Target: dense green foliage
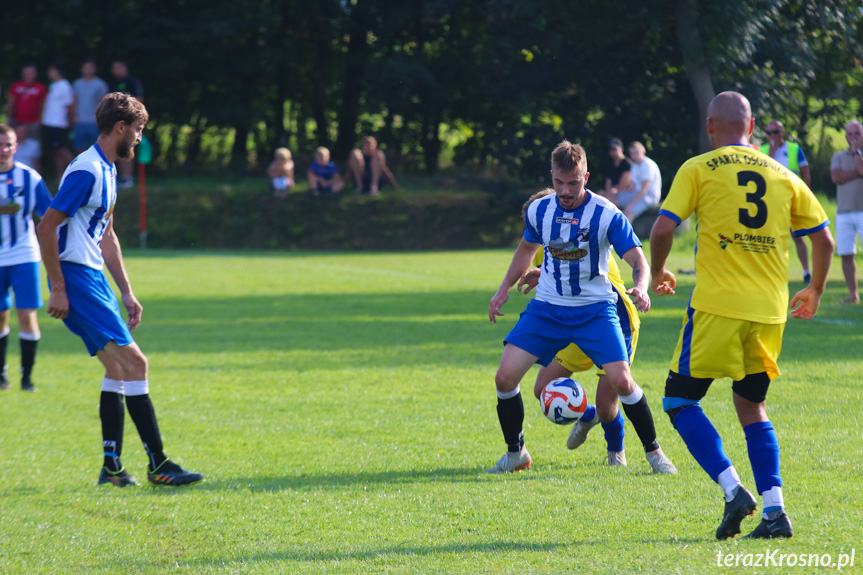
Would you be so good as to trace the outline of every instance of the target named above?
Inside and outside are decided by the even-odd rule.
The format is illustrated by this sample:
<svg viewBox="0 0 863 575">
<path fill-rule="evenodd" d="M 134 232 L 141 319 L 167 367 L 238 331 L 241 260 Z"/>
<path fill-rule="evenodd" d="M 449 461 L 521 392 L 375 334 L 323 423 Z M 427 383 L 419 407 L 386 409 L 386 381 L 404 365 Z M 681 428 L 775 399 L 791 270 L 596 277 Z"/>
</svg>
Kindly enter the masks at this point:
<svg viewBox="0 0 863 575">
<path fill-rule="evenodd" d="M 781 445 L 786 502 L 797 533 L 791 541 L 717 542 L 712 537 L 722 510 L 721 493 L 692 459 L 660 409 L 663 384 L 693 278 L 683 275 L 678 295 L 658 300 L 644 319 L 633 372 L 652 405 L 660 441 L 681 471 L 674 477 L 650 476 L 631 425 L 627 424 L 628 469 L 606 468 L 602 432 L 597 429 L 576 453 L 564 448 L 567 429 L 549 424 L 532 399 L 526 398 L 526 440 L 535 465 L 517 476 L 491 477 L 483 473 L 505 450 L 496 417 L 493 382 L 502 340 L 528 299 L 514 293 L 498 326 L 485 319 L 487 304 L 511 258 L 508 250 L 417 254 L 343 254 L 157 253 L 126 258 L 145 315 L 134 335 L 150 358 L 150 384 L 168 454 L 207 476 L 204 484 L 182 489 L 96 487 L 101 448 L 97 405 L 102 372 L 78 339 L 40 312 L 43 338 L 35 374 L 39 393 L 0 392 L 5 436 L 0 448 L 1 573 L 20 574 L 271 574 L 276 573 L 605 574 L 828 573 L 836 570 L 717 568 L 718 553 L 849 553 L 856 547 L 855 572 L 859 572 L 863 490 L 859 418 L 863 309 L 835 305 L 844 292 L 837 264 L 817 320 L 788 322 L 781 363 L 784 375 L 770 388 L 769 407 Z M 703 402 L 746 486 L 754 489 L 743 435 L 731 406 L 730 381 L 718 381 Z M 128 417 L 123 461 L 142 480 L 145 456 Z M 691 250 L 675 252 L 671 268 L 692 266 Z M 580 377 L 592 394 L 593 374 Z M 10 373 L 18 363 L 13 344 Z M 744 521 L 747 533 L 757 520 Z"/>
<path fill-rule="evenodd" d="M 330 145 L 339 163 L 362 134 L 377 134 L 395 162 L 435 171 L 443 149 L 460 165 L 500 165 L 533 181 L 545 171 L 548 149 L 563 137 L 584 143 L 593 153 L 603 150 L 608 136 L 643 140 L 669 180 L 683 159 L 697 151 L 703 99 L 716 91 L 733 88 L 748 93 L 759 116 L 783 119 L 792 134 L 804 135 L 812 120 L 837 128 L 858 112 L 855 102 L 861 100 L 860 4 L 851 0 L 662 1 L 463 0 L 259 0 L 247 1 L 70 0 L 21 3 L 1 14 L 0 78 L 7 87 L 25 61 L 34 60 L 43 67 L 58 57 L 75 69 L 84 57 L 96 57 L 105 76 L 112 58 L 125 58 L 144 84 L 158 166 L 261 166 L 279 143 L 291 145 L 303 167 L 314 145 Z"/>
</svg>

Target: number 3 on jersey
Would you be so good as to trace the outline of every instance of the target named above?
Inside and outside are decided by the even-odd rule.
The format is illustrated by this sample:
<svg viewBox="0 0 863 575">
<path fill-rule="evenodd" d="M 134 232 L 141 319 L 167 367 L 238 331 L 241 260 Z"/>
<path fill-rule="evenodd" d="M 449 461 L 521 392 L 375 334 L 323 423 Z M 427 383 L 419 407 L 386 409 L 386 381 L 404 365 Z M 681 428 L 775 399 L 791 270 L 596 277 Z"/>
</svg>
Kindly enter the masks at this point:
<svg viewBox="0 0 863 575">
<path fill-rule="evenodd" d="M 749 228 L 756 229 L 763 227 L 767 219 L 767 205 L 762 199 L 766 192 L 766 183 L 763 176 L 753 171 L 742 171 L 738 173 L 738 185 L 748 188 L 750 183 L 755 183 L 755 190 L 747 192 L 746 197 L 747 203 L 755 205 L 756 211 L 754 215 L 750 215 L 750 208 L 748 207 L 739 209 L 739 219 L 740 223 Z"/>
</svg>

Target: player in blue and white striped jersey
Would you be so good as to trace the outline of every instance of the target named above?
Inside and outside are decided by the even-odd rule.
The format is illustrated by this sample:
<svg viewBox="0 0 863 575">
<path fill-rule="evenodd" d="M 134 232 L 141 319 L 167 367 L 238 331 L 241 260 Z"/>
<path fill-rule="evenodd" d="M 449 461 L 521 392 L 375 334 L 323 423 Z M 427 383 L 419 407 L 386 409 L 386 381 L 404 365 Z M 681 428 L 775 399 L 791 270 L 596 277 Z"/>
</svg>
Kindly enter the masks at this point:
<svg viewBox="0 0 863 575">
<path fill-rule="evenodd" d="M 545 256 L 535 299 L 530 302 L 514 328 L 504 340 L 505 347 L 495 379 L 498 398 L 497 412 L 508 450 L 488 473 L 514 472 L 528 467 L 532 460 L 524 446 L 523 431 L 524 409 L 519 387 L 520 381 L 534 363 L 547 366 L 559 351 L 574 343 L 598 366 L 604 369 L 645 449 L 646 458 L 655 473 L 676 473 L 676 469 L 657 444 L 653 419 L 642 389 L 633 381 L 629 367 L 629 359 L 616 308 L 617 295 L 608 277 L 608 263 L 611 248 L 633 268 L 633 287 L 627 291 L 640 311 L 647 312 L 650 307 L 647 285 L 649 273 L 641 245 L 626 217 L 610 202 L 584 188 L 589 176 L 584 149 L 565 140 L 552 153 L 551 171 L 555 195 L 534 201 L 526 211 L 524 235 L 500 287 L 489 303 L 489 320 L 495 323 L 512 287 L 529 268 L 538 249 L 543 247 Z"/>
<path fill-rule="evenodd" d="M 23 164 L 14 161 L 14 155 L 17 149 L 17 136 L 15 130 L 6 124 L 0 124 L 0 370 L 0 389 L 8 389 L 10 385 L 7 377 L 6 354 L 8 341 L 11 300 L 10 290 L 14 291 L 19 327 L 19 335 L 21 354 L 21 389 L 25 391 L 36 391 L 31 379 L 40 333 L 35 310 L 42 306 L 39 264 L 41 257 L 34 229 L 33 215 L 42 216 L 52 199 L 42 178 L 36 171 Z"/>
<path fill-rule="evenodd" d="M 147 359 L 129 333 L 141 322 L 142 307 L 133 293 L 123 260 L 120 245 L 113 228 L 113 212 L 117 197 L 115 160 L 132 158 L 149 116 L 142 103 L 127 94 L 116 92 L 103 97 L 96 111 L 96 122 L 100 133 L 96 144 L 78 156 L 66 169 L 58 192 L 37 228 L 42 255 L 51 288 L 47 311 L 52 317 L 62 319 L 71 331 L 82 338 L 90 354 L 97 356 L 105 368 L 100 402 L 104 455 L 104 464 L 98 480 L 99 484 L 110 483 L 116 486 L 139 485 L 120 462 L 124 422 L 124 399 L 149 457 L 148 480 L 157 485 L 183 485 L 200 481 L 203 476 L 183 469 L 165 457 L 161 436 L 149 394 Z M 103 267 L 107 267 L 117 285 L 128 313 L 128 325 L 121 317 L 118 302 L 103 272 Z"/>
</svg>

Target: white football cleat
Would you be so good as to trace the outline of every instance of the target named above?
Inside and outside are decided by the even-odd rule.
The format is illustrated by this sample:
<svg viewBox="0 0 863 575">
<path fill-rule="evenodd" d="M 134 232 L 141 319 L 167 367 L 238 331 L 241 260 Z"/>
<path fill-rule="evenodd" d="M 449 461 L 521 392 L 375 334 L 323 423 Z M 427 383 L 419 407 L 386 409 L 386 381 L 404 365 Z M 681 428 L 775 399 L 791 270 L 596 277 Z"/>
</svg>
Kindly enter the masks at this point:
<svg viewBox="0 0 863 575">
<path fill-rule="evenodd" d="M 487 469 L 485 473 L 495 474 L 510 473 L 523 470 L 529 467 L 532 463 L 532 459 L 526 448 L 522 447 L 521 451 L 517 452 L 506 452 L 491 469 Z"/>
<path fill-rule="evenodd" d="M 624 449 L 620 451 L 608 451 L 608 466 L 621 466 L 626 467 L 627 463 Z"/>
<path fill-rule="evenodd" d="M 666 456 L 660 448 L 652 452 L 646 452 L 646 458 L 652 469 L 653 473 L 664 474 L 677 474 L 678 472 L 676 468 L 669 458 Z"/>
<path fill-rule="evenodd" d="M 573 426 L 568 436 L 566 444 L 568 449 L 573 450 L 581 446 L 586 440 L 587 436 L 591 429 L 600 423 L 599 415 L 595 415 L 592 421 L 588 422 L 584 422 L 583 419 L 578 420 Z"/>
</svg>

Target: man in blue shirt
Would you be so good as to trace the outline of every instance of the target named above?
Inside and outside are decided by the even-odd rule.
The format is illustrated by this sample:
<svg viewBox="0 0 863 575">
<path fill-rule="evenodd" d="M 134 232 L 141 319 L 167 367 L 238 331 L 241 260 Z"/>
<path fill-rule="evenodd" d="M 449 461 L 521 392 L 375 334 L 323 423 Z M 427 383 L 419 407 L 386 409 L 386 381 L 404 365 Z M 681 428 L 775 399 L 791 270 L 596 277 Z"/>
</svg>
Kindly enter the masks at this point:
<svg viewBox="0 0 863 575">
<path fill-rule="evenodd" d="M 97 356 L 105 368 L 100 405 L 104 453 L 104 465 L 97 484 L 109 483 L 121 487 L 140 484 L 126 470 L 120 461 L 124 420 L 124 400 L 141 438 L 149 459 L 148 480 L 155 485 L 184 485 L 200 481 L 204 476 L 183 469 L 164 456 L 161 436 L 149 395 L 147 359 L 129 333 L 140 324 L 143 308 L 133 293 L 123 260 L 120 245 L 113 228 L 113 212 L 117 197 L 115 160 L 134 158 L 134 147 L 140 142 L 148 114 L 142 103 L 127 94 L 115 92 L 105 96 L 95 111 L 99 134 L 97 143 L 76 158 L 65 171 L 59 190 L 37 229 L 44 261 L 51 288 L 47 311 L 54 318 L 62 319 L 71 331 L 82 338 L 90 354 Z M 121 317 L 117 300 L 103 272 L 103 267 L 107 267 L 116 283 L 128 313 L 128 325 Z"/>
</svg>

